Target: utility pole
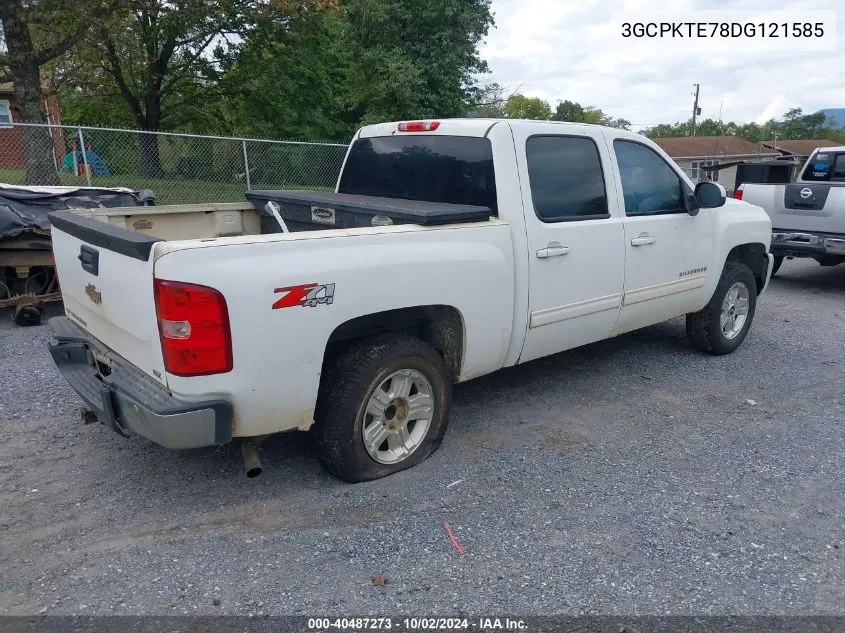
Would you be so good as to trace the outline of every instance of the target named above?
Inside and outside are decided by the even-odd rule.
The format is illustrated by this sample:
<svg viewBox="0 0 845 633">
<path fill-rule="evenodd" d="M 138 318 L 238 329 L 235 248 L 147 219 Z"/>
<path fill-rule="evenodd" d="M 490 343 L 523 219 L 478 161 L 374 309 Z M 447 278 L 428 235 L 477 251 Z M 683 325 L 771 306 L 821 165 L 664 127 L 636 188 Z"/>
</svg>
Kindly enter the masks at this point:
<svg viewBox="0 0 845 633">
<path fill-rule="evenodd" d="M 696 89 L 694 94 L 695 98 L 693 110 L 692 125 L 692 132 L 691 136 L 695 137 L 696 124 L 697 116 L 701 114 L 701 110 L 698 106 L 699 100 L 699 96 L 700 84 L 695 84 Z"/>
</svg>

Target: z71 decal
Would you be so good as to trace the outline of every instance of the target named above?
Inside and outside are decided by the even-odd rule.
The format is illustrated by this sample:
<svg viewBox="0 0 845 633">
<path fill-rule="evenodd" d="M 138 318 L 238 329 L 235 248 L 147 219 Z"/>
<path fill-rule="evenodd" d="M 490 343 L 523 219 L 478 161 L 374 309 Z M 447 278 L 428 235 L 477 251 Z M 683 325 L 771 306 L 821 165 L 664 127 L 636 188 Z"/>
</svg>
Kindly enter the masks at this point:
<svg viewBox="0 0 845 633">
<path fill-rule="evenodd" d="M 320 285 L 315 283 L 301 285 L 274 289 L 276 294 L 285 293 L 273 304 L 272 309 L 280 309 L 298 306 L 315 307 L 322 304 L 327 305 L 332 304 L 334 298 L 335 284 Z"/>
</svg>

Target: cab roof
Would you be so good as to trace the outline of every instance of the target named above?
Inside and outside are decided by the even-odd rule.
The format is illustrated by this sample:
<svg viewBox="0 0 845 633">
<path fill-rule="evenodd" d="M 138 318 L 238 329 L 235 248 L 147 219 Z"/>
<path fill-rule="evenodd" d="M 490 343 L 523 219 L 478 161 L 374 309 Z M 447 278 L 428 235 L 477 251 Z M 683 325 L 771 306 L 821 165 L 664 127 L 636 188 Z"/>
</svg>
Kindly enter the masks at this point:
<svg viewBox="0 0 845 633">
<path fill-rule="evenodd" d="M 390 136 L 400 134 L 416 134 L 454 136 L 484 137 L 495 124 L 505 123 L 513 127 L 528 125 L 535 127 L 540 126 L 582 128 L 600 128 L 605 126 L 582 123 L 514 119 L 476 118 L 453 118 L 451 119 L 432 119 L 408 121 L 394 121 L 368 125 L 361 128 L 356 138 L 368 138 Z M 436 124 L 433 129 L 400 131 L 400 125 L 409 123 Z M 613 130 L 617 132 L 625 132 L 621 130 Z"/>
</svg>

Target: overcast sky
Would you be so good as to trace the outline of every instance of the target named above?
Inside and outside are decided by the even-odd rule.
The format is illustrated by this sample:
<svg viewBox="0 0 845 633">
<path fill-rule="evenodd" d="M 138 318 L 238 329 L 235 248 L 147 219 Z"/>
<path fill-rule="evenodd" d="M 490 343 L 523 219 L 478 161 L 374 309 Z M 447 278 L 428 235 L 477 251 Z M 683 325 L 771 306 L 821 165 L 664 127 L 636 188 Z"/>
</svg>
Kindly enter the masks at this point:
<svg viewBox="0 0 845 633">
<path fill-rule="evenodd" d="M 753 44 L 724 40 L 708 53 L 708 43 L 699 40 L 699 46 L 670 41 L 649 46 L 622 39 L 621 24 L 612 22 L 612 14 L 618 10 L 639 10 L 644 21 L 649 17 L 648 9 L 662 5 L 677 7 L 688 22 L 696 19 L 693 9 L 717 11 L 718 20 L 731 20 L 731 10 L 788 9 L 804 19 L 807 10 L 834 8 L 839 2 L 809 2 L 801 0 L 673 0 L 672 4 L 646 0 L 492 0 L 496 23 L 480 51 L 493 71 L 482 81 L 496 81 L 510 90 L 546 99 L 554 109 L 558 100 L 568 99 L 600 108 L 608 114 L 630 120 L 636 130 L 654 124 L 688 120 L 692 113 L 694 83 L 700 83 L 701 118 L 719 118 L 720 102 L 724 121 L 749 122 L 778 118 L 791 107 L 801 107 L 808 114 L 827 107 L 845 107 L 845 2 L 836 18 L 836 52 L 753 52 Z"/>
</svg>

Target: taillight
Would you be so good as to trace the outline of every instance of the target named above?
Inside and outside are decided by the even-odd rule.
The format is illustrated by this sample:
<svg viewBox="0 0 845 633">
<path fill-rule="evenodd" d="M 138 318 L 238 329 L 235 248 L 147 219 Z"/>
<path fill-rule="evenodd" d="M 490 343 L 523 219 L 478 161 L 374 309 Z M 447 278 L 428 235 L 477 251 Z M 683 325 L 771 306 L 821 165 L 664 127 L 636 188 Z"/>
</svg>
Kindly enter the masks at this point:
<svg viewBox="0 0 845 633">
<path fill-rule="evenodd" d="M 165 368 L 167 372 L 179 376 L 197 376 L 230 372 L 233 368 L 232 349 L 227 304 L 221 292 L 209 287 L 167 280 L 154 279 L 154 292 L 158 322 Z"/>
<path fill-rule="evenodd" d="M 403 132 L 420 132 L 433 131 L 438 129 L 440 125 L 440 121 L 413 121 L 409 122 L 402 122 L 398 124 L 398 131 Z"/>
<path fill-rule="evenodd" d="M 743 196 L 743 191 L 741 187 L 735 190 L 734 194 L 734 198 L 738 200 L 742 200 Z"/>
</svg>

